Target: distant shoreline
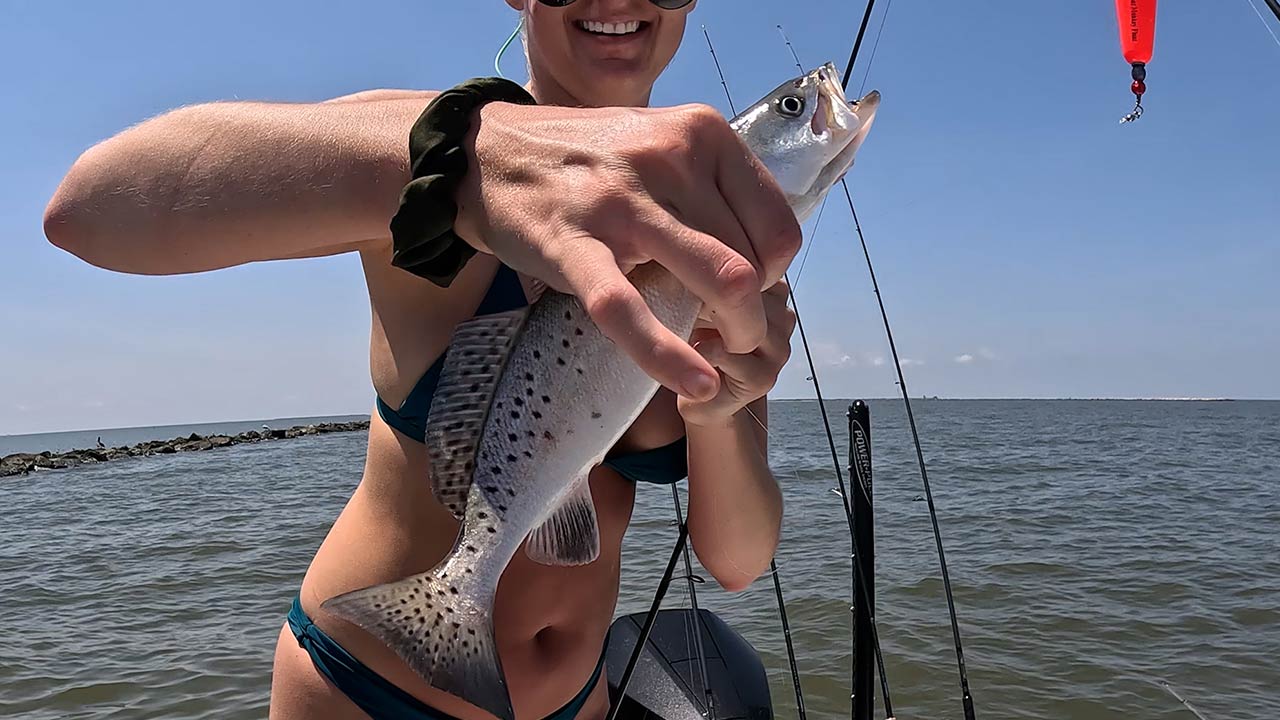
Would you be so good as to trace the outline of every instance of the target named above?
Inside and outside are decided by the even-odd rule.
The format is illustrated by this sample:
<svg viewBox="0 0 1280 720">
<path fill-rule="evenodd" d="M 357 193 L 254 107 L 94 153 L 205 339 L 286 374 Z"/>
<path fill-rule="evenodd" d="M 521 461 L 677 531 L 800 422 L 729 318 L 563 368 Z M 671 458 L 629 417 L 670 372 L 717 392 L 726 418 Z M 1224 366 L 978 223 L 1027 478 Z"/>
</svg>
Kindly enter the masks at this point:
<svg viewBox="0 0 1280 720">
<path fill-rule="evenodd" d="M 363 431 L 369 428 L 369 420 L 358 420 L 347 422 L 326 422 L 275 429 L 265 426 L 262 431 L 254 430 L 233 434 L 202 435 L 195 433 L 167 440 L 151 440 L 127 446 L 108 447 L 101 445 L 95 448 L 77 449 L 61 452 L 45 451 L 38 453 L 15 453 L 0 457 L 0 478 L 25 475 L 42 470 L 66 469 L 89 463 L 99 463 L 128 458 L 201 451 L 237 445 L 333 433 Z"/>
</svg>

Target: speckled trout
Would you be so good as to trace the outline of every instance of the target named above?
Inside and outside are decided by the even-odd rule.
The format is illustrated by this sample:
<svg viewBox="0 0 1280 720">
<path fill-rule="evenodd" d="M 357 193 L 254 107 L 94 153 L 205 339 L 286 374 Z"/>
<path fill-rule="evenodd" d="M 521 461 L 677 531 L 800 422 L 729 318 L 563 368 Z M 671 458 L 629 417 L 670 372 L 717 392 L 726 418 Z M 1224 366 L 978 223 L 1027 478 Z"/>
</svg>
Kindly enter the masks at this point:
<svg viewBox="0 0 1280 720">
<path fill-rule="evenodd" d="M 587 477 L 650 401 L 660 385 L 599 331 L 574 297 L 548 290 L 529 308 L 471 319 L 455 329 L 428 419 L 426 437 L 433 495 L 461 521 L 460 533 L 450 554 L 432 570 L 399 581 L 341 595 L 322 604 L 325 609 L 378 637 L 428 682 L 505 720 L 514 715 L 494 639 L 492 609 L 499 578 L 514 554 L 523 548 L 534 561 L 551 565 L 579 565 L 593 562 L 599 554 L 599 534 Z M 847 102 L 830 63 L 783 84 L 732 120 L 730 124 L 776 179 L 802 222 L 850 166 L 873 121 L 880 97 L 874 92 L 854 103 Z M 679 336 L 689 338 L 702 303 L 656 262 L 636 268 L 629 277 L 657 318 Z"/>
</svg>

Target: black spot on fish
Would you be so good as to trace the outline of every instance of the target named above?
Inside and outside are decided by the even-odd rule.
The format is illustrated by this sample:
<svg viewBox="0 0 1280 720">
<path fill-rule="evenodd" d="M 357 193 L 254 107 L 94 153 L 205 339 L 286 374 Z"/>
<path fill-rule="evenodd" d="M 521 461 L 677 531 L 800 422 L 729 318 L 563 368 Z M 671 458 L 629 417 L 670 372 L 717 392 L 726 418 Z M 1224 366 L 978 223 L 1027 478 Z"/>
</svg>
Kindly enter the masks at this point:
<svg viewBox="0 0 1280 720">
<path fill-rule="evenodd" d="M 472 349 L 466 349 L 463 353 L 464 358 L 465 357 L 472 357 L 476 354 L 474 350 Z"/>
<path fill-rule="evenodd" d="M 451 624 L 454 629 L 458 629 L 461 627 L 460 624 L 461 623 L 453 622 Z"/>
<path fill-rule="evenodd" d="M 533 354 L 534 359 L 540 359 L 541 355 L 540 351 L 534 349 Z"/>
<path fill-rule="evenodd" d="M 473 570 L 470 568 L 466 568 L 465 571 L 466 574 L 473 574 Z"/>
<path fill-rule="evenodd" d="M 499 503 L 498 508 L 501 512 L 506 512 L 508 508 L 507 507 L 506 505 L 500 504 Z"/>
<path fill-rule="evenodd" d="M 531 382 L 534 380 L 534 376 L 532 373 L 526 372 L 524 376 L 525 380 Z"/>
<path fill-rule="evenodd" d="M 571 320 L 572 316 L 570 311 L 566 310 L 565 315 L 565 319 L 567 320 Z"/>
<path fill-rule="evenodd" d="M 402 605 L 406 605 L 407 603 L 407 599 L 401 597 L 400 602 Z"/>
<path fill-rule="evenodd" d="M 474 629 L 472 628 L 468 628 L 468 634 L 474 636 L 476 633 Z"/>
<path fill-rule="evenodd" d="M 526 432 L 528 437 L 532 438 L 536 436 L 536 434 L 531 430 L 527 430 Z"/>
<path fill-rule="evenodd" d="M 514 442 L 518 440 L 518 436 L 514 433 L 508 433 L 508 438 L 510 442 Z"/>
<path fill-rule="evenodd" d="M 496 529 L 494 527 L 490 526 L 486 528 L 489 533 L 492 534 L 496 533 Z"/>
<path fill-rule="evenodd" d="M 502 473 L 501 467 L 497 466 L 493 466 L 492 471 L 493 475 L 501 475 Z"/>
<path fill-rule="evenodd" d="M 538 411 L 534 410 L 536 411 L 532 411 L 532 414 L 535 419 L 540 419 L 542 418 L 542 414 Z"/>
<path fill-rule="evenodd" d="M 558 357 L 556 361 L 558 365 L 563 366 L 567 365 L 567 364 L 563 358 Z"/>
<path fill-rule="evenodd" d="M 543 403 L 548 403 L 548 405 L 551 401 L 551 399 L 549 396 L 543 395 L 541 399 Z"/>
<path fill-rule="evenodd" d="M 532 458 L 533 456 L 531 452 L 527 450 L 521 452 L 527 458 Z"/>
<path fill-rule="evenodd" d="M 575 369 L 577 373 L 577 374 L 581 375 L 585 373 L 584 372 L 582 368 L 577 368 Z"/>
<path fill-rule="evenodd" d="M 478 514 L 478 518 L 481 519 L 487 519 L 488 515 L 484 512 L 479 512 Z"/>
<path fill-rule="evenodd" d="M 472 545 L 467 545 L 466 548 L 468 551 L 473 553 L 477 552 L 477 549 Z"/>
<path fill-rule="evenodd" d="M 495 408 L 499 410 L 503 409 L 503 403 L 500 401 L 495 404 Z"/>
<path fill-rule="evenodd" d="M 458 595 L 459 593 L 458 589 L 454 586 L 450 586 L 449 591 L 450 593 L 454 595 Z"/>
<path fill-rule="evenodd" d="M 562 346 L 566 349 L 570 347 L 570 343 L 568 339 L 563 339 L 562 342 Z"/>
<path fill-rule="evenodd" d="M 549 431 L 544 431 L 543 436 L 544 439 L 550 441 L 555 441 L 555 436 Z"/>
<path fill-rule="evenodd" d="M 584 331 L 580 328 L 575 328 L 575 335 L 580 336 L 584 335 Z"/>
<path fill-rule="evenodd" d="M 518 460 L 517 456 L 513 454 L 507 454 L 506 458 L 508 462 L 514 462 Z"/>
<path fill-rule="evenodd" d="M 531 397 L 533 396 L 534 392 L 532 388 L 530 387 L 531 388 L 526 388 L 526 394 Z"/>
<path fill-rule="evenodd" d="M 524 400 L 519 397 L 512 399 L 516 406 L 521 407 L 524 405 Z"/>
<path fill-rule="evenodd" d="M 592 419 L 598 419 L 602 417 L 601 413 L 592 411 L 591 415 Z"/>
<path fill-rule="evenodd" d="M 514 410 L 510 412 L 510 415 L 512 419 L 519 419 L 520 415 L 518 411 Z"/>
<path fill-rule="evenodd" d="M 480 374 L 487 374 L 490 372 L 491 366 L 487 364 L 480 367 Z"/>
<path fill-rule="evenodd" d="M 375 603 L 375 609 L 380 609 L 382 608 L 382 604 L 378 603 Z"/>
</svg>

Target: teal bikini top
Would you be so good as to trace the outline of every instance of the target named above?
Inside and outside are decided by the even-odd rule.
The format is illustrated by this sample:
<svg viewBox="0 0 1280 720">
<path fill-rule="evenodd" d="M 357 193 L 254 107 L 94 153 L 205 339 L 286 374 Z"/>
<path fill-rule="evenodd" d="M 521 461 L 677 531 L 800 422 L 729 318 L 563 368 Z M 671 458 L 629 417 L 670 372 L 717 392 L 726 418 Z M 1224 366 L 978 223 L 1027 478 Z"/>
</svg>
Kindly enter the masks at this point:
<svg viewBox="0 0 1280 720">
<path fill-rule="evenodd" d="M 603 463 L 630 481 L 664 485 L 674 483 L 688 476 L 686 438 L 682 437 L 671 444 L 649 450 L 615 456 L 607 459 Z M 447 348 L 416 384 L 399 408 L 395 410 L 377 396 L 376 405 L 379 415 L 388 425 L 416 442 L 425 442 L 426 423 L 448 350 Z M 476 312 L 477 316 L 499 313 L 524 307 L 528 304 L 518 274 L 505 265 L 500 265 L 492 283 Z"/>
</svg>

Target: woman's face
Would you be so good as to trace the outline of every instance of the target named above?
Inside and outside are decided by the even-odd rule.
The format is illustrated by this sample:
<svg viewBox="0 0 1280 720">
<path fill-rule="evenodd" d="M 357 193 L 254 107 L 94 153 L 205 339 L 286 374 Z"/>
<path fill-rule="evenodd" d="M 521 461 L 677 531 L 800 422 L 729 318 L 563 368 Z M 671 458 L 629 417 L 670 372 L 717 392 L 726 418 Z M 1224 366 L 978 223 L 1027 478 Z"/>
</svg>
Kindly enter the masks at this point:
<svg viewBox="0 0 1280 720">
<path fill-rule="evenodd" d="M 654 82 L 673 57 L 683 37 L 687 17 L 696 2 L 677 10 L 663 10 L 647 0 L 578 0 L 565 7 L 551 7 L 534 0 L 506 0 L 513 8 L 525 11 L 528 51 L 535 91 L 543 102 L 570 103 L 588 106 L 623 106 L 646 105 Z"/>
</svg>

